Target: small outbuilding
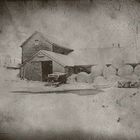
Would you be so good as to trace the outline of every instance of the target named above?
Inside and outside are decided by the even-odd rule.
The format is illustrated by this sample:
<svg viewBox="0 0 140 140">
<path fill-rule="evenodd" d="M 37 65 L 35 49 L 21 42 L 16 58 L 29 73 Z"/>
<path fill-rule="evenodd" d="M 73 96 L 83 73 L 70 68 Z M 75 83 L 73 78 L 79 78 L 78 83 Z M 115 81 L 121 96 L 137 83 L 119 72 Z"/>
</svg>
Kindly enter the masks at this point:
<svg viewBox="0 0 140 140">
<path fill-rule="evenodd" d="M 69 75 L 73 72 L 71 71 L 74 65 L 71 58 L 69 56 L 53 52 L 44 50 L 40 50 L 40 51 L 33 55 L 22 64 L 21 67 L 20 75 L 22 79 L 25 79 L 35 81 L 47 81 L 48 74 L 50 74 L 56 72 L 60 72 L 64 73 L 65 72 Z"/>
</svg>

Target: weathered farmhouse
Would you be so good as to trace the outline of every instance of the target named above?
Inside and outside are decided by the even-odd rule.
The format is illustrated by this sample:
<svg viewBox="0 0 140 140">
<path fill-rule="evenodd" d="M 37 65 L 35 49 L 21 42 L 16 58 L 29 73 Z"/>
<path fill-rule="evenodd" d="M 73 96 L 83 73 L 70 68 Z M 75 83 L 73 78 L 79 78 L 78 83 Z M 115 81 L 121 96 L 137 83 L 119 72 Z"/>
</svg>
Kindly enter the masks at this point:
<svg viewBox="0 0 140 140">
<path fill-rule="evenodd" d="M 52 43 L 51 41 L 47 39 L 39 32 L 36 32 L 31 36 L 21 45 L 22 51 L 22 64 L 20 70 L 20 74 L 21 78 L 36 81 L 46 81 L 47 79 L 48 74 L 50 74 L 54 72 L 64 72 L 69 71 L 70 67 L 74 65 L 69 61 L 71 61 L 68 56 L 68 54 L 72 52 L 74 50 L 55 44 L 57 43 Z M 68 68 L 69 66 L 69 70 Z"/>
</svg>

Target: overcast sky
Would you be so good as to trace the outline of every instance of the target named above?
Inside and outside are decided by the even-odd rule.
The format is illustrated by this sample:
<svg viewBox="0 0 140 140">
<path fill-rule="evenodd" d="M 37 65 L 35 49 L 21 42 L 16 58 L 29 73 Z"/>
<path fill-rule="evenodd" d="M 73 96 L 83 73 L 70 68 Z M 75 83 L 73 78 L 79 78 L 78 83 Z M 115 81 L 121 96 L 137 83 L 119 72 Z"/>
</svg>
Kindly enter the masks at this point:
<svg viewBox="0 0 140 140">
<path fill-rule="evenodd" d="M 113 43 L 117 45 L 119 43 L 121 47 L 125 47 L 130 46 L 135 47 L 139 47 L 139 41 L 140 15 L 140 4 L 138 0 L 86 0 L 88 1 L 82 0 L 51 0 L 46 1 L 42 0 L 38 1 L 34 0 L 26 1 L 8 1 L 4 0 L 6 1 L 0 2 L 0 49 L 1 53 L 9 53 L 17 57 L 20 57 L 21 51 L 19 47 L 22 42 L 36 30 L 42 32 L 44 36 L 52 38 L 61 44 L 66 45 L 70 47 L 75 49 L 93 47 L 111 47 Z"/>
</svg>

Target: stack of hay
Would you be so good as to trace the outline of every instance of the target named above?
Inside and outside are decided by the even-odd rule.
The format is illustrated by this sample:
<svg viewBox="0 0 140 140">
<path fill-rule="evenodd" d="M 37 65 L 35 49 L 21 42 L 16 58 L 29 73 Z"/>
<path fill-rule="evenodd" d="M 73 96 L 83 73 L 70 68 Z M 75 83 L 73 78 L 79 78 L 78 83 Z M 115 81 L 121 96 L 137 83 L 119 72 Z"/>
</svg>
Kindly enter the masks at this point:
<svg viewBox="0 0 140 140">
<path fill-rule="evenodd" d="M 77 80 L 77 74 L 72 74 L 72 75 L 68 77 L 67 82 L 68 83 L 75 83 Z"/>
<path fill-rule="evenodd" d="M 108 83 L 108 81 L 102 76 L 97 76 L 94 80 L 94 84 L 97 85 L 107 85 Z"/>
<path fill-rule="evenodd" d="M 90 76 L 92 80 L 93 82 L 95 78 L 102 75 L 103 71 L 103 66 L 98 65 L 97 66 L 93 66 L 92 65 L 91 70 Z"/>
<path fill-rule="evenodd" d="M 87 81 L 85 82 L 89 83 L 93 83 L 93 80 L 90 73 L 89 75 L 88 73 L 87 77 Z"/>
<path fill-rule="evenodd" d="M 89 77 L 88 73 L 84 72 L 81 72 L 77 74 L 77 82 L 83 83 L 87 83 L 88 77 Z"/>
<path fill-rule="evenodd" d="M 133 71 L 133 67 L 130 65 L 125 65 L 118 70 L 118 74 L 119 76 L 125 78 L 123 80 L 118 82 L 118 87 L 121 88 L 136 88 L 140 86 L 139 83 L 140 85 L 138 77 L 140 68 L 140 66 L 136 66 L 134 70 L 134 73 Z"/>
<path fill-rule="evenodd" d="M 125 65 L 121 67 L 118 69 L 118 74 L 121 78 L 122 77 L 128 76 L 133 74 L 133 67 L 130 65 Z"/>
<path fill-rule="evenodd" d="M 134 73 L 139 77 L 140 77 L 140 65 L 137 65 L 134 69 Z"/>
<path fill-rule="evenodd" d="M 117 69 L 118 69 L 124 65 L 124 61 L 123 56 L 124 55 L 120 54 L 118 55 L 113 59 L 111 63 L 112 67 L 116 68 Z"/>
<path fill-rule="evenodd" d="M 104 68 L 103 75 L 107 80 L 109 84 L 113 86 L 117 85 L 117 83 L 120 79 L 120 77 L 116 75 L 117 73 L 116 67 L 115 69 L 113 66 L 111 66 L 107 67 L 107 66 Z"/>
<path fill-rule="evenodd" d="M 138 81 L 139 78 L 138 77 L 134 72 L 133 74 L 125 76 L 124 77 L 125 79 L 133 81 Z"/>
<path fill-rule="evenodd" d="M 104 78 L 108 79 L 108 78 L 112 76 L 116 76 L 116 69 L 114 67 L 110 66 L 109 67 L 105 66 L 103 70 L 103 74 Z"/>
</svg>

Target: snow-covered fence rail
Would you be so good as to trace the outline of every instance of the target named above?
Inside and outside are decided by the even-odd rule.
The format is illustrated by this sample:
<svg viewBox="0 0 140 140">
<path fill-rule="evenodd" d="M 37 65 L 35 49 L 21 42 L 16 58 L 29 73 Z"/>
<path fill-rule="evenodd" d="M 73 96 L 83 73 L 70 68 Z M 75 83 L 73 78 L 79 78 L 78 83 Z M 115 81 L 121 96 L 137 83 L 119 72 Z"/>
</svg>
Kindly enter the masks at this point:
<svg viewBox="0 0 140 140">
<path fill-rule="evenodd" d="M 20 59 L 13 57 L 9 55 L 0 55 L 0 66 L 3 67 L 19 67 L 17 66 L 21 63 Z"/>
</svg>

